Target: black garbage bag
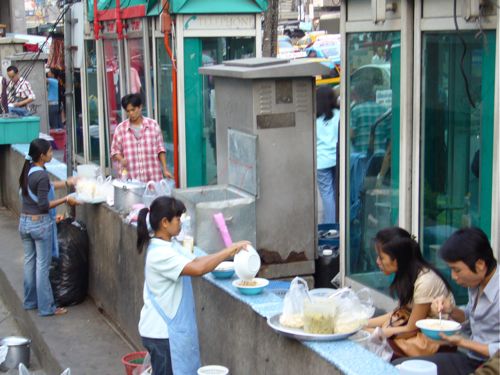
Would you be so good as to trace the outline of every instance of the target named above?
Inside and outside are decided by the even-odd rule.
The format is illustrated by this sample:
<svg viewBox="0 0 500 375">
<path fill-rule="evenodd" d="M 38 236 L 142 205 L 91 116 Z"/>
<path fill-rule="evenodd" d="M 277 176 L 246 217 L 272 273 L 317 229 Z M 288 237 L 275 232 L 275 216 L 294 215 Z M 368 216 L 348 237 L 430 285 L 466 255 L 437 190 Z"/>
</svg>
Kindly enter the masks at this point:
<svg viewBox="0 0 500 375">
<path fill-rule="evenodd" d="M 50 279 L 55 301 L 57 306 L 68 306 L 77 304 L 83 302 L 87 294 L 88 286 L 88 272 L 89 264 L 88 260 L 89 248 L 89 241 L 86 226 L 81 222 L 77 221 L 72 218 L 67 218 L 57 224 L 58 231 L 59 259 L 53 258 L 50 273 Z"/>
</svg>

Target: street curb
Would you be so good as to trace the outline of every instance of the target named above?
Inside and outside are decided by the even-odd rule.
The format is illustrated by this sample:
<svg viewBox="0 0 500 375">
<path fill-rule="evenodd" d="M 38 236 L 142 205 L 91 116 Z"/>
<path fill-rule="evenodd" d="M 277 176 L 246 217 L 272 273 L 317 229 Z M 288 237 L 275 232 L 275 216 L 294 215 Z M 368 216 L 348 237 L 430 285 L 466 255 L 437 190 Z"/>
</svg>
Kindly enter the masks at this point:
<svg viewBox="0 0 500 375">
<path fill-rule="evenodd" d="M 40 365 L 47 374 L 60 374 L 63 370 L 62 366 L 59 363 L 54 356 L 32 318 L 31 315 L 37 313 L 34 311 L 27 311 L 23 309 L 23 303 L 14 289 L 3 270 L 0 267 L 0 297 L 4 302 L 8 310 L 10 311 L 23 335 L 30 338 L 32 342 L 31 348 L 34 353 L 40 362 Z"/>
</svg>

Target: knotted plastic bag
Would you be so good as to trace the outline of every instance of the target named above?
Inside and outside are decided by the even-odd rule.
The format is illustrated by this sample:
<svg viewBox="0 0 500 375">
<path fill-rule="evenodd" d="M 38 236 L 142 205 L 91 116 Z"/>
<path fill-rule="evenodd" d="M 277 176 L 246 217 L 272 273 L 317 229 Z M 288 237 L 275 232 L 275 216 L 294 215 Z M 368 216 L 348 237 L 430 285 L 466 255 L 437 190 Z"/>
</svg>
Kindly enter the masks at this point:
<svg viewBox="0 0 500 375">
<path fill-rule="evenodd" d="M 296 276 L 292 281 L 289 289 L 285 296 L 282 315 L 281 315 L 279 320 L 281 325 L 292 328 L 302 328 L 304 324 L 304 300 L 308 298 L 308 287 L 306 281 Z"/>
<path fill-rule="evenodd" d="M 343 288 L 338 290 L 332 298 L 336 307 L 335 324 L 335 333 L 348 333 L 356 331 L 366 325 L 369 318 L 373 316 L 375 309 L 368 289 L 364 288 L 356 293 L 356 292 L 349 288 Z"/>
<path fill-rule="evenodd" d="M 390 362 L 393 355 L 393 351 L 384 334 L 382 329 L 378 326 L 371 334 L 364 345 L 366 349 L 372 352 L 382 358 L 385 362 Z"/>
</svg>

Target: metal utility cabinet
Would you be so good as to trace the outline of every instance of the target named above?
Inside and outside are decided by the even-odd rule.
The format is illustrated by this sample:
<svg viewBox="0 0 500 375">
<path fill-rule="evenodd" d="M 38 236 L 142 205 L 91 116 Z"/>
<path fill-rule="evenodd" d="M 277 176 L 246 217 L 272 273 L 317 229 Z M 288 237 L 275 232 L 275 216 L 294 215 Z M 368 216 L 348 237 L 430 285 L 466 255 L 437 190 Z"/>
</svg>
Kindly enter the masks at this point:
<svg viewBox="0 0 500 375">
<path fill-rule="evenodd" d="M 316 233 L 315 130 L 314 76 L 327 73 L 328 69 L 320 64 L 306 61 L 292 61 L 270 58 L 254 58 L 229 61 L 220 65 L 200 68 L 200 74 L 214 76 L 217 123 L 217 165 L 218 183 L 222 185 L 237 185 L 255 198 L 256 246 L 263 262 L 260 276 L 272 278 L 312 274 L 314 270 L 315 251 L 317 242 Z"/>
</svg>

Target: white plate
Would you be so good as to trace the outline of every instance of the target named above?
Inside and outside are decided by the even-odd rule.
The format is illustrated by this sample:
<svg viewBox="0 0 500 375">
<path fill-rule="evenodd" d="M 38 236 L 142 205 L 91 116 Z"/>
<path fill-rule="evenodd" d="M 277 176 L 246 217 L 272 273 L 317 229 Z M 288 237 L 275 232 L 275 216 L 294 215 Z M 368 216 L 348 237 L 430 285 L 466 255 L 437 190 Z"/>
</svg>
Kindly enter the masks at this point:
<svg viewBox="0 0 500 375">
<path fill-rule="evenodd" d="M 282 313 L 280 313 L 268 318 L 267 323 L 272 329 L 281 334 L 287 337 L 293 338 L 302 341 L 337 341 L 346 339 L 352 335 L 359 331 L 359 329 L 349 333 L 337 334 L 313 334 L 304 332 L 303 329 L 285 327 L 280 324 L 279 319 Z"/>
<path fill-rule="evenodd" d="M 84 203 L 93 204 L 97 204 L 106 202 L 106 197 L 102 197 L 91 199 L 89 199 L 83 198 L 76 193 L 71 194 L 74 196 L 77 201 Z"/>
</svg>

